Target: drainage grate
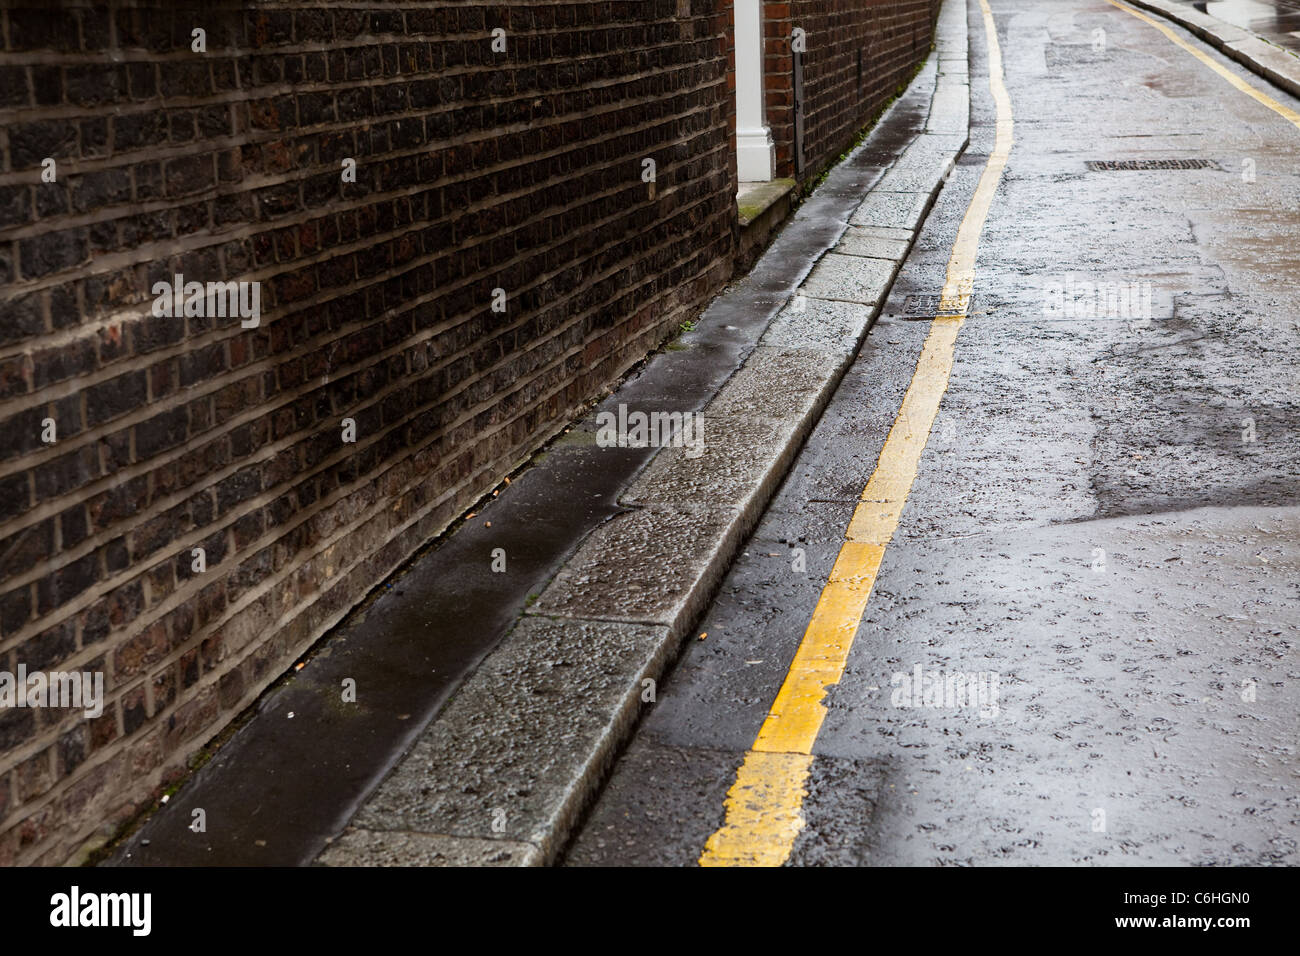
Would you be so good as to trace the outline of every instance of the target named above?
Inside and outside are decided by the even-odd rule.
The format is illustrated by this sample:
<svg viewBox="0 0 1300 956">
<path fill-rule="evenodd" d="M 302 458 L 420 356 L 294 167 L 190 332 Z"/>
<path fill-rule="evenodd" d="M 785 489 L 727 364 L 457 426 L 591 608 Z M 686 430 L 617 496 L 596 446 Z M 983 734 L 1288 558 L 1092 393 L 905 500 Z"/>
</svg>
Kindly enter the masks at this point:
<svg viewBox="0 0 1300 956">
<path fill-rule="evenodd" d="M 902 314 L 906 316 L 921 316 L 927 318 L 942 315 L 969 315 L 975 312 L 978 296 L 974 294 L 970 296 L 965 311 L 961 310 L 959 306 L 945 309 L 940 308 L 943 298 L 941 294 L 913 294 L 906 297 Z"/>
<path fill-rule="evenodd" d="M 1110 160 L 1086 161 L 1088 169 L 1094 171 L 1130 171 L 1155 170 L 1223 169 L 1216 161 L 1205 159 L 1141 159 L 1137 160 Z"/>
</svg>

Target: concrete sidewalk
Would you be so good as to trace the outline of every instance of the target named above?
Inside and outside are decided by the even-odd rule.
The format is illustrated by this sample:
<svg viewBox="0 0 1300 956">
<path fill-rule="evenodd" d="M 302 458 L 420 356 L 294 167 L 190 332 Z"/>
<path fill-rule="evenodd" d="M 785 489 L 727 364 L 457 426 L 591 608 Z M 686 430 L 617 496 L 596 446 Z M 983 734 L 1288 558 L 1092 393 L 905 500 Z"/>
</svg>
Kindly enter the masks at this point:
<svg viewBox="0 0 1300 956">
<path fill-rule="evenodd" d="M 351 827 L 320 858 L 327 864 L 547 864 L 557 855 L 681 641 L 695 636 L 691 630 L 737 550 L 757 520 L 822 411 L 875 317 L 934 197 L 968 139 L 965 9 L 949 2 L 941 21 L 936 51 L 910 94 L 933 89 L 924 129 L 845 220 L 834 207 L 861 194 L 852 159 L 834 172 L 767 253 L 777 257 L 811 231 L 834 225 L 836 244 L 818 258 L 795 298 L 772 322 L 745 363 L 704 410 L 707 453 L 692 458 L 685 448 L 664 448 L 620 501 L 628 510 L 595 530 L 526 613 L 500 648 L 478 670 L 356 817 Z M 720 330 L 707 313 L 697 342 Z M 591 423 L 584 423 L 575 440 L 594 440 Z"/>
<path fill-rule="evenodd" d="M 856 353 L 969 133 L 966 5 L 948 0 L 941 14 L 934 52 L 908 90 L 794 215 L 750 274 L 715 301 L 675 349 L 658 354 L 435 552 L 423 558 L 350 629 L 330 640 L 308 668 L 261 704 L 258 713 L 174 799 L 116 852 L 114 864 L 166 863 L 383 865 L 548 864 L 560 851 L 668 665 L 702 613 L 741 543 L 756 523 Z M 598 444 L 598 416 L 621 411 L 703 415 L 703 447 L 619 448 Z M 338 686 L 350 674 L 369 689 L 365 715 L 338 717 Z M 402 703 L 386 698 L 388 676 L 411 683 L 406 671 L 441 672 Z M 196 836 L 187 829 L 192 807 L 205 808 L 210 832 Z M 432 660 L 441 641 L 461 650 L 446 661 Z M 489 572 L 498 547 L 508 573 Z M 389 650 L 366 658 L 375 644 Z"/>
</svg>

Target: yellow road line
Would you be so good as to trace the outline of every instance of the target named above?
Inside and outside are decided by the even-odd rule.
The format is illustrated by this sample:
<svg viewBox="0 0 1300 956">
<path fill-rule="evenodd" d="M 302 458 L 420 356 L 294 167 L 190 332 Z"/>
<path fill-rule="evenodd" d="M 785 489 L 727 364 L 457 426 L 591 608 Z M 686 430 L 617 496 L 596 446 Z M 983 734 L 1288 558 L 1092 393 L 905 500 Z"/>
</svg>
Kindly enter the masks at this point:
<svg viewBox="0 0 1300 956">
<path fill-rule="evenodd" d="M 1111 5 L 1132 15 L 1161 31 L 1171 41 L 1190 53 L 1225 79 L 1232 85 L 1283 117 L 1300 130 L 1300 114 L 1258 90 L 1204 52 L 1184 40 L 1166 25 L 1131 7 L 1116 0 L 1107 0 Z"/>
<path fill-rule="evenodd" d="M 708 840 L 699 861 L 702 866 L 782 865 L 803 825 L 802 806 L 813 746 L 827 712 L 823 703 L 827 688 L 840 680 L 886 549 L 896 528 L 951 373 L 957 333 L 963 323 L 973 287 L 979 238 L 1013 143 L 1012 105 L 1004 84 L 1001 54 L 988 0 L 980 0 L 989 55 L 989 86 L 998 111 L 995 144 L 957 234 L 947 270 L 940 311 L 957 313 L 935 318 L 900 409 L 847 530 L 846 537 L 786 677 L 726 799 L 724 824 Z"/>
</svg>

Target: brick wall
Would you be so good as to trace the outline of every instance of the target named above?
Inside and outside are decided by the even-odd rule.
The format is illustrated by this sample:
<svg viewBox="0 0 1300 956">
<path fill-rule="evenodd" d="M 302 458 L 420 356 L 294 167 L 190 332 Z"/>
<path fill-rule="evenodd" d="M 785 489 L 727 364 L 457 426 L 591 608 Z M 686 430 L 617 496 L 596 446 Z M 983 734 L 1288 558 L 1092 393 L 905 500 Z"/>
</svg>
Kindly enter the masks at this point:
<svg viewBox="0 0 1300 956">
<path fill-rule="evenodd" d="M 98 720 L 70 710 L 0 709 L 0 864 L 64 861 L 129 817 L 207 741 L 371 589 L 686 318 L 729 278 L 735 228 L 729 7 L 721 0 L 503 3 L 376 2 L 365 8 L 320 2 L 74 3 L 3 4 L 0 110 L 0 669 L 104 671 L 109 703 Z M 178 274 L 188 281 L 260 281 L 261 325 L 246 329 L 238 317 L 153 316 L 154 284 Z M 492 52 L 491 29 L 505 29 L 506 52 Z M 658 164 L 653 188 L 642 180 L 644 157 Z M 355 420 L 356 443 L 343 443 L 342 419 Z M 343 159 L 356 160 L 356 183 L 342 181 Z M 206 53 L 192 50 L 194 27 L 205 30 Z M 202 547 L 208 570 L 193 572 L 193 549 Z M 55 422 L 57 442 L 42 442 L 44 420 Z M 54 159 L 55 182 L 41 181 L 44 159 Z M 496 288 L 506 292 L 505 312 L 490 309 Z"/>
<path fill-rule="evenodd" d="M 804 179 L 814 178 L 829 164 L 834 162 L 893 95 L 929 51 L 940 0 L 768 0 L 764 4 L 765 107 L 777 153 L 777 177 L 796 176 L 792 36 L 795 27 L 804 30 L 806 49 L 803 55 L 804 123 Z"/>
<path fill-rule="evenodd" d="M 0 670 L 103 672 L 107 707 L 95 720 L 73 710 L 0 708 L 0 865 L 77 859 L 183 774 L 190 758 L 389 573 L 444 528 L 730 279 L 735 241 L 734 78 L 730 0 L 481 3 L 402 0 L 343 6 L 316 0 L 157 0 L 0 2 Z M 768 28 L 768 69 L 779 68 L 793 19 L 809 30 L 809 139 L 818 157 L 834 158 L 928 47 L 930 0 L 867 4 L 795 0 Z M 155 315 L 155 283 L 259 282 L 260 319 L 252 328 L 237 316 Z M 853 49 L 868 41 L 879 54 L 858 93 Z M 774 129 L 790 163 L 791 122 Z M 643 159 L 656 161 L 655 183 L 643 182 Z M 505 52 L 492 51 L 495 27 L 505 29 Z M 343 420 L 355 422 L 355 443 L 343 441 Z M 194 51 L 193 29 L 204 29 L 205 52 Z M 493 311 L 494 289 L 504 290 L 505 312 Z"/>
</svg>

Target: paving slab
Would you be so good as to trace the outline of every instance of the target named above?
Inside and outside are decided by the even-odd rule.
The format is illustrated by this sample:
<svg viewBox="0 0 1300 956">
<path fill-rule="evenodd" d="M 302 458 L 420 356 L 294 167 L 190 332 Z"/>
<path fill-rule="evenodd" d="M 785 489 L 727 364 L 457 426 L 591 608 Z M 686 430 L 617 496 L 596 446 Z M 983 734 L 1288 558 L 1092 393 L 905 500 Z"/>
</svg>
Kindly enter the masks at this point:
<svg viewBox="0 0 1300 956">
<path fill-rule="evenodd" d="M 963 81 L 958 81 L 956 77 L 942 76 L 935 93 L 934 103 L 935 107 L 927 124 L 927 132 L 942 133 L 963 133 L 969 127 L 969 84 Z"/>
<path fill-rule="evenodd" d="M 739 370 L 708 410 L 710 414 L 723 417 L 756 414 L 767 418 L 789 416 L 802 412 L 807 408 L 806 397 L 815 400 L 825 395 L 829 373 L 825 355 L 815 349 L 802 345 L 789 348 L 772 348 L 760 346 L 743 369 Z M 797 299 L 792 305 L 797 308 Z"/>
<path fill-rule="evenodd" d="M 695 505 L 712 501 L 730 502 L 741 508 L 748 508 L 761 493 L 771 472 L 770 460 L 781 455 L 794 429 L 779 418 L 754 415 L 745 417 L 708 418 L 707 446 L 697 458 L 688 449 L 670 449 L 660 453 L 625 496 L 624 503 L 637 505 L 662 504 Z"/>
<path fill-rule="evenodd" d="M 850 224 L 862 226 L 873 225 L 895 228 L 906 228 L 911 224 L 922 220 L 932 200 L 932 194 L 923 191 L 895 192 L 873 191 L 850 218 Z"/>
<path fill-rule="evenodd" d="M 705 602 L 700 590 L 725 569 L 726 558 L 718 556 L 739 533 L 730 503 L 700 504 L 689 506 L 655 506 L 627 510 L 594 531 L 532 606 L 536 613 L 575 618 L 657 623 L 680 631 Z"/>
<path fill-rule="evenodd" d="M 410 866 L 414 867 L 451 866 L 499 867 L 529 865 L 539 858 L 539 850 L 531 844 L 504 840 L 491 840 L 398 831 L 378 831 L 350 828 L 321 854 L 318 863 L 328 866 Z"/>
<path fill-rule="evenodd" d="M 890 259 L 869 258 L 832 252 L 823 257 L 804 284 L 802 290 L 806 295 L 825 299 L 852 302 L 873 306 L 882 301 L 897 269 L 897 262 Z"/>
<path fill-rule="evenodd" d="M 354 827 L 371 833 L 326 852 L 335 861 L 362 846 L 368 855 L 439 851 L 452 861 L 460 854 L 484 852 L 478 840 L 535 847 L 546 857 L 559 850 L 554 841 L 569 828 L 599 776 L 599 767 L 609 760 L 645 703 L 651 673 L 658 675 L 670 650 L 665 627 L 528 617 L 458 693 L 397 770 L 382 785 L 354 820 Z M 469 839 L 463 848 L 411 839 L 411 833 Z M 526 851 L 510 858 L 516 864 L 540 861 Z M 393 833 L 400 849 L 389 851 L 381 833 Z"/>
<path fill-rule="evenodd" d="M 868 230 L 862 227 L 850 226 L 834 249 L 837 253 L 867 257 L 891 259 L 905 253 L 910 244 L 909 240 L 886 238 L 871 234 Z"/>
<path fill-rule="evenodd" d="M 761 347 L 813 349 L 836 355 L 849 355 L 854 352 L 870 324 L 874 313 L 872 307 L 854 303 L 826 300 L 805 296 L 802 300 L 796 299 L 781 312 L 768 328 L 760 342 Z M 889 242 L 896 240 L 879 240 Z"/>
<path fill-rule="evenodd" d="M 617 499 L 622 510 L 594 528 L 566 560 L 512 630 L 464 683 L 320 859 L 320 863 L 453 863 L 479 860 L 541 866 L 554 861 L 643 707 L 647 681 L 657 680 L 695 624 L 851 363 L 956 156 L 965 147 L 967 106 L 951 91 L 937 98 L 938 60 L 934 55 L 868 138 L 798 210 L 746 280 L 707 309 L 699 330 L 681 337 L 684 348 L 743 349 L 743 362 L 703 407 L 703 446 L 667 442 Z M 965 50 L 965 11 L 960 3 L 948 3 L 939 29 L 942 42 L 961 24 L 959 49 Z M 882 254 L 875 257 L 832 251 L 852 226 L 849 242 Z M 655 386 L 641 396 L 671 412 L 671 391 Z M 594 427 L 589 420 L 574 428 L 582 447 L 595 447 Z M 909 190 L 889 193 L 883 186 L 890 173 L 907 179 Z M 492 855 L 482 842 L 501 843 L 505 857 Z M 757 345 L 740 344 L 755 327 L 761 330 Z M 601 406 L 611 411 L 623 397 L 621 390 Z M 949 78 L 944 91 L 965 88 Z"/>
</svg>

